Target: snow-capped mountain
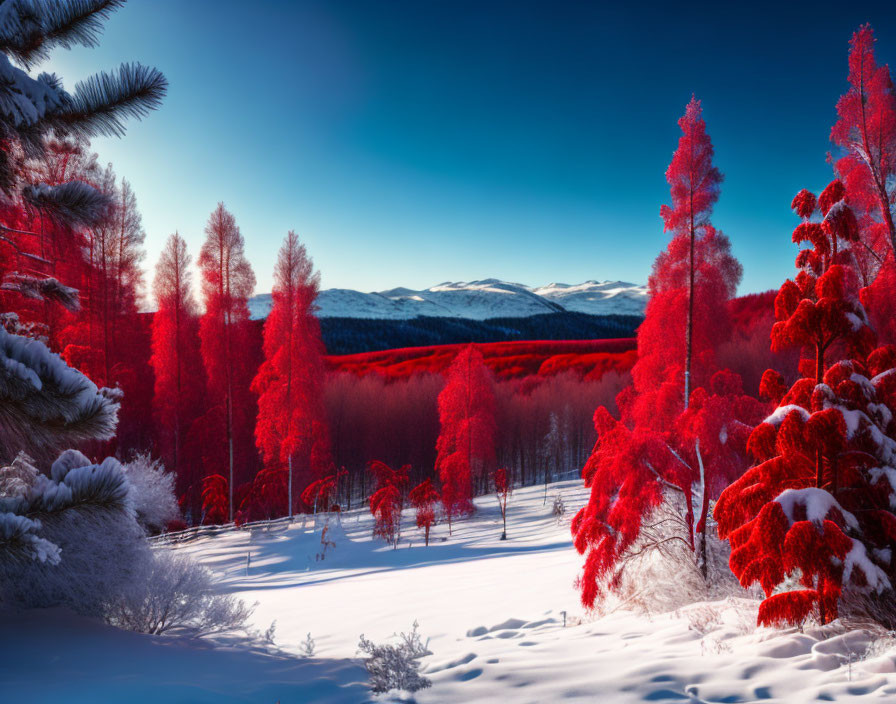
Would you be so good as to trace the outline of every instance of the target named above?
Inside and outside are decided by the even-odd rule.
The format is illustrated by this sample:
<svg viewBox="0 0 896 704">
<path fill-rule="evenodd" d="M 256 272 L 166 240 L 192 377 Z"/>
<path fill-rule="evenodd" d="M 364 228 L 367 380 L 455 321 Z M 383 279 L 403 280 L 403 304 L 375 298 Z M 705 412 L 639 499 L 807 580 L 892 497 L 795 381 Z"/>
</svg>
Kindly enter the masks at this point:
<svg viewBox="0 0 896 704">
<path fill-rule="evenodd" d="M 619 281 L 589 281 L 576 285 L 554 283 L 534 288 L 521 284 L 487 279 L 473 282 L 444 282 L 423 290 L 400 288 L 368 293 L 347 289 L 329 289 L 321 291 L 317 301 L 320 317 L 337 317 L 406 320 L 421 316 L 448 317 L 477 320 L 504 317 L 527 317 L 540 314 L 569 311 L 599 315 L 642 315 L 647 301 L 647 287 Z M 269 313 L 271 305 L 271 294 L 260 294 L 249 300 L 252 319 L 262 319 Z"/>
</svg>

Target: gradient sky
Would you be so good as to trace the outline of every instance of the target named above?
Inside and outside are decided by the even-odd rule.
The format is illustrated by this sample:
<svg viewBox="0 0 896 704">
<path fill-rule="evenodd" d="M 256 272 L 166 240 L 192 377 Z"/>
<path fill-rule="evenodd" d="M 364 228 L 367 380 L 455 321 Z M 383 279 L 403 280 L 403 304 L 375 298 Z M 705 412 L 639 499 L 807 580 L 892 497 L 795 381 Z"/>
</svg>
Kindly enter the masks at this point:
<svg viewBox="0 0 896 704">
<path fill-rule="evenodd" d="M 870 20 L 878 32 L 878 60 L 886 62 L 896 55 L 896 5 L 888 3 L 707 3 L 705 7 L 677 3 L 376 0 L 335 1 L 130 0 L 107 24 L 99 49 L 58 50 L 41 69 L 58 72 L 68 88 L 88 74 L 132 59 L 161 68 L 171 83 L 165 105 L 120 140 L 97 139 L 93 146 L 136 190 L 147 233 L 147 268 L 152 270 L 166 236 L 178 229 L 196 256 L 208 215 L 221 200 L 238 218 L 261 291 L 268 291 L 277 250 L 288 229 L 296 229 L 321 271 L 323 286 L 371 290 L 493 277 L 530 284 L 613 278 L 645 283 L 653 260 L 666 241 L 658 209 L 669 198 L 664 173 L 680 134 L 676 122 L 693 91 L 700 100 L 725 180 L 713 222 L 728 234 L 745 271 L 742 293 L 777 287 L 792 271 L 790 198 L 801 188 L 821 189 L 832 177 L 826 159 L 836 100 L 846 87 L 848 39 L 859 24 Z"/>
</svg>

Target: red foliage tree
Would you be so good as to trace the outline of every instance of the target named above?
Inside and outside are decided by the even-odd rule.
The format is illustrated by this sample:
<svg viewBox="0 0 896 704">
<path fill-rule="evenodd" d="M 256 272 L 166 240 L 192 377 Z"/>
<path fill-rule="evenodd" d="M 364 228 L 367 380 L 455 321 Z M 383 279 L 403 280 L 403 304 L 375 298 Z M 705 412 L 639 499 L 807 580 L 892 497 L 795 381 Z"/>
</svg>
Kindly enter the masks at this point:
<svg viewBox="0 0 896 704">
<path fill-rule="evenodd" d="M 315 515 L 321 508 L 325 511 L 333 510 L 332 503 L 337 492 L 339 480 L 348 473 L 343 469 L 341 469 L 314 481 L 309 484 L 301 494 L 301 498 L 304 504 L 312 510 Z"/>
<path fill-rule="evenodd" d="M 200 321 L 201 350 L 208 383 L 209 410 L 205 419 L 204 463 L 208 467 L 228 466 L 229 487 L 228 514 L 232 521 L 234 508 L 233 493 L 234 477 L 248 478 L 254 463 L 252 436 L 255 405 L 250 389 L 253 362 L 249 356 L 249 320 L 248 299 L 254 289 L 255 276 L 244 254 L 244 240 L 233 216 L 220 203 L 205 226 L 206 238 L 201 250 L 198 262 L 202 277 L 202 292 L 206 310 Z"/>
<path fill-rule="evenodd" d="M 593 416 L 598 439 L 583 469 L 584 484 L 592 490 L 589 501 L 571 523 L 577 549 L 587 557 L 580 583 L 583 603 L 590 608 L 607 589 L 617 589 L 632 551 L 658 548 L 664 543 L 679 542 L 695 553 L 695 561 L 706 577 L 705 534 L 709 506 L 729 477 L 746 468 L 743 425 L 749 425 L 758 414 L 740 388 L 740 378 L 734 374 L 717 375 L 716 350 L 730 335 L 728 301 L 734 295 L 742 269 L 730 252 L 729 241 L 708 222 L 711 209 L 718 197 L 721 175 L 712 164 L 713 150 L 701 116 L 699 102 L 693 99 L 679 123 L 684 133 L 667 174 L 674 205 L 661 208 L 666 229 L 674 232 L 671 242 L 656 260 L 649 282 L 650 297 L 644 321 L 638 331 L 638 359 L 632 370 L 632 384 L 618 395 L 619 421 L 603 406 Z M 641 534 L 647 520 L 665 501 L 676 509 L 664 535 L 653 539 Z M 711 465 L 704 462 L 704 450 L 732 460 Z M 713 430 L 724 434 L 726 441 L 708 436 Z M 698 405 L 691 413 L 685 413 L 691 401 Z"/>
<path fill-rule="evenodd" d="M 375 479 L 377 488 L 371 496 L 370 501 L 370 508 L 375 520 L 373 533 L 375 537 L 380 537 L 390 542 L 396 549 L 400 533 L 400 524 L 403 501 L 403 490 L 408 481 L 410 466 L 405 465 L 396 470 L 379 461 L 371 461 L 367 467 Z"/>
<path fill-rule="evenodd" d="M 871 26 L 866 24 L 854 33 L 850 43 L 848 82 L 850 87 L 837 103 L 838 119 L 831 131 L 831 140 L 846 152 L 836 163 L 836 169 L 849 194 L 849 204 L 867 216 L 864 229 L 872 249 L 878 241 L 896 253 L 896 228 L 891 210 L 891 182 L 896 173 L 896 97 L 888 66 L 877 64 L 874 55 L 874 35 Z M 881 250 L 876 253 L 882 261 L 885 250 Z"/>
<path fill-rule="evenodd" d="M 228 487 L 227 479 L 220 474 L 211 474 L 202 479 L 202 523 L 206 525 L 216 525 L 225 523 L 228 519 L 230 493 Z"/>
<path fill-rule="evenodd" d="M 155 379 L 153 410 L 158 450 L 165 466 L 176 475 L 178 496 L 186 494 L 194 515 L 198 514 L 200 456 L 194 451 L 196 443 L 189 440 L 193 424 L 202 413 L 202 397 L 205 386 L 199 349 L 198 318 L 191 285 L 190 259 L 183 239 L 176 233 L 169 237 L 157 265 L 153 288 L 158 308 L 152 319 L 152 355 L 150 360 Z"/>
<path fill-rule="evenodd" d="M 507 501 L 512 491 L 512 486 L 505 469 L 499 467 L 494 473 L 492 478 L 498 501 L 501 513 L 503 526 L 501 540 L 506 540 L 507 536 L 506 531 L 506 519 Z"/>
<path fill-rule="evenodd" d="M 268 520 L 286 515 L 287 511 L 287 471 L 282 468 L 276 467 L 263 469 L 257 473 L 247 491 L 240 502 L 239 510 L 235 518 L 237 524 L 260 520 Z"/>
<path fill-rule="evenodd" d="M 431 528 L 436 523 L 436 508 L 440 500 L 440 495 L 433 485 L 431 479 L 427 479 L 409 492 L 409 500 L 416 513 L 416 526 L 425 530 L 425 545 L 428 546 Z"/>
<path fill-rule="evenodd" d="M 301 472 L 299 485 L 303 487 L 318 477 L 331 463 L 329 436 L 323 401 L 323 387 L 325 372 L 320 326 L 314 312 L 314 303 L 319 289 L 319 275 L 314 272 L 311 260 L 294 232 L 290 231 L 279 253 L 272 296 L 273 307 L 264 324 L 264 360 L 253 382 L 252 388 L 259 396 L 259 415 L 255 431 L 257 447 L 261 450 L 265 464 L 269 468 L 286 467 L 288 479 L 288 513 L 293 513 L 293 466 L 297 463 Z"/>
<path fill-rule="evenodd" d="M 437 444 L 436 468 L 442 483 L 442 499 L 451 530 L 451 517 L 472 512 L 473 483 L 485 476 L 495 457 L 495 397 L 492 377 L 484 365 L 482 355 L 471 345 L 459 352 L 449 370 L 444 388 L 437 399 L 441 429 Z"/>
<path fill-rule="evenodd" d="M 896 540 L 896 517 L 891 512 L 896 492 L 887 477 L 896 458 L 893 424 L 896 348 L 880 348 L 871 352 L 875 339 L 857 295 L 856 275 L 847 267 L 831 263 L 834 245 L 828 230 L 808 232 L 804 221 L 793 239 L 812 242 L 813 248 L 798 254 L 799 275 L 783 284 L 775 301 L 776 320 L 772 333 L 772 348 L 797 347 L 805 352 L 802 375 L 789 390 L 780 375 L 768 369 L 761 390 L 778 404 L 776 411 L 750 433 L 749 450 L 758 463 L 724 491 L 714 509 L 720 536 L 731 541 L 730 568 L 745 586 L 759 582 L 767 597 L 759 611 L 759 624 L 799 623 L 816 608 L 822 624 L 836 617 L 843 589 L 879 593 L 890 587 L 894 569 L 888 556 Z M 794 200 L 794 208 L 804 219 L 814 210 L 805 190 Z M 798 576 L 803 589 L 775 592 L 789 576 Z"/>
<path fill-rule="evenodd" d="M 699 101 L 693 96 L 684 115 L 679 121 L 682 135 L 665 176 L 670 186 L 672 206 L 665 205 L 660 209 L 666 230 L 687 238 L 688 246 L 688 310 L 686 320 L 686 342 L 684 388 L 684 401 L 686 405 L 690 393 L 693 343 L 697 240 L 709 224 L 709 215 L 719 196 L 722 174 L 713 164 L 714 149 L 707 133 Z"/>
<path fill-rule="evenodd" d="M 124 393 L 115 445 L 127 448 L 147 447 L 151 440 L 147 418 L 151 416 L 152 385 L 146 350 L 149 345 L 148 328 L 138 311 L 142 282 L 143 245 L 145 236 L 135 194 L 126 180 L 118 182 L 110 164 L 98 178 L 97 186 L 112 201 L 105 217 L 82 233 L 87 261 L 79 285 L 81 308 L 79 315 L 68 319 L 59 336 L 63 356 L 68 363 L 80 369 L 100 386 L 119 387 Z"/>
</svg>

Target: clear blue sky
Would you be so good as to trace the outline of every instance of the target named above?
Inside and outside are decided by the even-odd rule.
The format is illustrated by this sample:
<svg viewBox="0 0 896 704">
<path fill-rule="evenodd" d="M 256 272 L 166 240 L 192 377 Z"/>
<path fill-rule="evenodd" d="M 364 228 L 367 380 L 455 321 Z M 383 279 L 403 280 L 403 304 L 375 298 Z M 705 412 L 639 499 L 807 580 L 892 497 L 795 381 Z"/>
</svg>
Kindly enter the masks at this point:
<svg viewBox="0 0 896 704">
<path fill-rule="evenodd" d="M 878 33 L 878 60 L 896 57 L 896 10 L 892 3 L 768 3 L 708 4 L 658 3 L 382 0 L 330 1 L 131 0 L 109 20 L 99 49 L 58 50 L 43 69 L 59 72 L 67 87 L 91 72 L 134 59 L 161 68 L 171 83 L 165 105 L 120 140 L 96 140 L 94 148 L 135 186 L 147 232 L 147 268 L 152 269 L 166 235 L 178 229 L 196 256 L 207 216 L 221 200 L 235 213 L 262 291 L 269 290 L 275 254 L 288 228 L 297 230 L 321 271 L 324 286 L 370 290 L 492 277 L 532 284 L 591 279 L 646 280 L 653 259 L 666 241 L 658 211 L 669 195 L 663 175 L 679 136 L 676 121 L 693 91 L 700 98 L 725 182 L 713 222 L 728 234 L 745 270 L 743 293 L 776 287 L 792 270 L 790 198 L 802 187 L 822 188 L 832 176 L 826 157 L 836 101 L 846 85 L 848 39 L 859 24 L 870 20 Z"/>
</svg>

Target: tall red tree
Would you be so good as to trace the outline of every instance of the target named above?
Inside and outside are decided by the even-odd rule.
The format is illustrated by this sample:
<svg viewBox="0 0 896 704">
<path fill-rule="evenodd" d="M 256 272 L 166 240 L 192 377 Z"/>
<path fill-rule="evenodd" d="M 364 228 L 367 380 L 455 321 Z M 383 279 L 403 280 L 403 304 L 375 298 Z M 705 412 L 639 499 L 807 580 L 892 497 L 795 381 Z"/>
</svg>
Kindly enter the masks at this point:
<svg viewBox="0 0 896 704">
<path fill-rule="evenodd" d="M 866 216 L 863 228 L 867 246 L 873 249 L 880 244 L 896 252 L 896 229 L 891 208 L 893 196 L 892 181 L 896 173 L 896 97 L 888 65 L 877 65 L 874 54 L 874 32 L 867 23 L 854 33 L 850 43 L 848 82 L 850 87 L 837 103 L 838 119 L 831 131 L 831 140 L 846 152 L 836 163 L 836 169 L 848 192 L 850 205 Z M 875 252 L 881 261 L 886 253 L 885 249 Z"/>
<path fill-rule="evenodd" d="M 441 429 L 437 444 L 436 468 L 442 483 L 442 498 L 450 529 L 451 517 L 472 512 L 473 483 L 486 477 L 495 457 L 495 438 L 496 432 L 494 383 L 491 374 L 485 366 L 481 353 L 471 344 L 459 352 L 448 371 L 445 385 L 438 398 L 438 406 Z"/>
<path fill-rule="evenodd" d="M 221 202 L 211 215 L 205 229 L 206 239 L 201 250 L 198 262 L 202 277 L 202 292 L 206 310 L 200 321 L 201 352 L 207 377 L 210 409 L 206 419 L 206 440 L 204 448 L 206 471 L 228 467 L 228 518 L 232 521 L 234 508 L 233 493 L 235 476 L 242 480 L 250 479 L 254 464 L 252 434 L 255 406 L 250 389 L 253 370 L 249 341 L 250 330 L 248 302 L 255 285 L 255 276 L 244 252 L 244 241 L 234 217 Z"/>
<path fill-rule="evenodd" d="M 169 236 L 158 262 L 153 285 L 157 306 L 152 323 L 152 353 L 151 362 L 155 379 L 153 409 L 158 451 L 166 467 L 176 475 L 178 495 L 185 495 L 194 515 L 198 515 L 200 468 L 201 457 L 197 456 L 195 438 L 190 437 L 193 425 L 203 412 L 204 376 L 199 350 L 198 315 L 193 296 L 189 255 L 185 241 L 176 233 Z"/>
<path fill-rule="evenodd" d="M 144 420 L 151 415 L 152 393 L 151 375 L 145 350 L 149 347 L 149 331 L 147 322 L 139 313 L 138 305 L 142 294 L 142 262 L 145 235 L 134 192 L 125 179 L 119 183 L 110 164 L 98 177 L 97 185 L 111 201 L 105 217 L 83 233 L 87 261 L 82 280 L 78 284 L 81 302 L 81 314 L 70 320 L 59 336 L 65 360 L 80 369 L 99 385 L 121 388 L 124 393 L 116 444 L 125 448 L 147 447 L 151 441 L 150 426 Z"/>
<path fill-rule="evenodd" d="M 314 313 L 314 306 L 319 287 L 319 275 L 314 271 L 312 261 L 295 233 L 290 230 L 281 248 L 275 270 L 272 309 L 264 325 L 264 360 L 253 382 L 252 390 L 259 395 L 259 413 L 255 433 L 257 446 L 261 451 L 267 468 L 287 468 L 288 484 L 288 514 L 293 514 L 293 469 L 298 468 L 300 490 L 319 477 L 331 464 L 329 436 L 323 398 L 323 390 L 325 375 L 324 352 L 319 323 Z"/>
<path fill-rule="evenodd" d="M 619 586 L 630 557 L 674 541 L 692 551 L 704 577 L 707 573 L 705 546 L 706 520 L 710 504 L 732 474 L 736 476 L 747 467 L 741 425 L 750 423 L 756 413 L 742 392 L 738 375 L 717 373 L 716 350 L 731 335 L 727 301 L 734 295 L 743 270 L 731 253 L 728 239 L 711 225 L 708 217 L 718 197 L 722 176 L 712 164 L 713 151 L 697 99 L 692 99 L 679 123 L 683 133 L 667 173 L 673 204 L 660 210 L 667 230 L 674 234 L 666 249 L 657 258 L 649 282 L 650 297 L 644 321 L 637 331 L 638 360 L 632 370 L 632 384 L 617 396 L 618 421 L 605 406 L 597 409 L 593 419 L 598 438 L 581 474 L 591 492 L 588 504 L 576 515 L 572 525 L 576 549 L 587 556 L 580 585 L 583 603 L 590 608 L 605 591 Z M 674 520 L 665 522 L 664 533 L 656 536 L 644 534 L 649 517 L 665 503 L 673 508 Z M 703 462 L 706 451 L 740 459 L 736 467 Z M 709 437 L 710 427 L 722 434 L 725 440 Z M 708 419 L 707 406 L 722 415 Z M 686 415 L 690 402 L 699 404 Z"/>
<path fill-rule="evenodd" d="M 691 368 L 692 364 L 697 241 L 709 223 L 709 215 L 719 196 L 722 174 L 713 164 L 714 150 L 703 119 L 700 102 L 693 96 L 684 115 L 678 122 L 682 132 L 676 151 L 666 173 L 666 178 L 670 186 L 672 205 L 665 205 L 660 209 L 666 230 L 687 238 L 689 251 L 688 266 L 688 311 L 686 321 L 686 342 L 684 384 L 684 403 L 687 404 L 691 388 Z"/>
</svg>

